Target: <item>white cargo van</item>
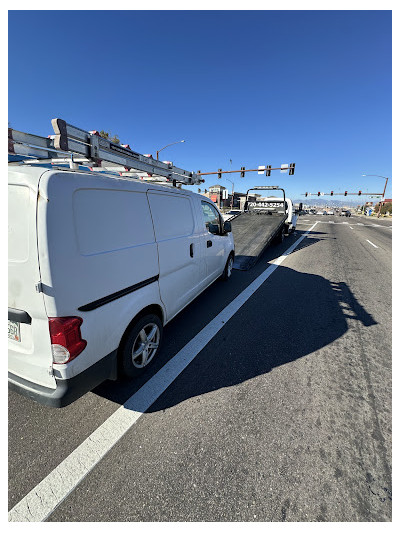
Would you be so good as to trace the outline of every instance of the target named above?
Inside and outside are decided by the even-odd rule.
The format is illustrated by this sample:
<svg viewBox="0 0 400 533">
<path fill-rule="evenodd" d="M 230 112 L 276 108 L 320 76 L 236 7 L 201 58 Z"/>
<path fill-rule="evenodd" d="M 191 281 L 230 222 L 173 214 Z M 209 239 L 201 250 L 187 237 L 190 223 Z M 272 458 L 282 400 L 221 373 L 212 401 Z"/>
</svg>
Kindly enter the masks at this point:
<svg viewBox="0 0 400 533">
<path fill-rule="evenodd" d="M 153 360 L 159 351 L 164 325 L 218 278 L 230 278 L 234 256 L 234 243 L 229 222 L 223 222 L 221 214 L 212 202 L 203 196 L 185 190 L 102 173 L 65 169 L 48 169 L 27 164 L 9 168 L 9 382 L 11 388 L 46 405 L 61 407 L 67 405 L 106 379 L 116 379 L 119 371 L 130 377 L 139 373 Z"/>
</svg>

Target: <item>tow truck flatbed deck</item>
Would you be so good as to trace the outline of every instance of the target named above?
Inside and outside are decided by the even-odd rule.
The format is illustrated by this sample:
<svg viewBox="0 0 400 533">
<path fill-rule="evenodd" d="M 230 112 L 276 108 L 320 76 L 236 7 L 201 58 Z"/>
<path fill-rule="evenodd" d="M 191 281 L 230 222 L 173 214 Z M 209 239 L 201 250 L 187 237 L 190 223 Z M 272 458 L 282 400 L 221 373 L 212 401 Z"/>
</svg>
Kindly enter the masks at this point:
<svg viewBox="0 0 400 533">
<path fill-rule="evenodd" d="M 232 219 L 231 222 L 235 245 L 235 259 L 233 268 L 239 270 L 248 270 L 255 264 L 264 250 L 279 233 L 283 228 L 287 215 L 285 214 L 269 214 L 250 211 L 242 214 Z"/>
</svg>

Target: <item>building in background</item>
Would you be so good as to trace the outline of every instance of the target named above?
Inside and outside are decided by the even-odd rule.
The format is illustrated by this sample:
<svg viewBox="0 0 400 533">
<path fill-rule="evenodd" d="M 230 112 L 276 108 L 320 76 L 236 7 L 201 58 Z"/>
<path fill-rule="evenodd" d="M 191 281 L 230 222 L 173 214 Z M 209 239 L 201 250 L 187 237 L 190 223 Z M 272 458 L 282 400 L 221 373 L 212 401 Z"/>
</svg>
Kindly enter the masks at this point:
<svg viewBox="0 0 400 533">
<path fill-rule="evenodd" d="M 246 199 L 246 194 L 241 192 L 234 192 L 232 202 L 232 194 L 229 193 L 227 188 L 221 185 L 213 185 L 206 189 L 202 194 L 213 201 L 220 209 L 224 211 L 232 209 L 239 209 L 243 211 Z M 260 194 L 249 194 L 249 200 L 252 201 L 261 196 Z"/>
</svg>

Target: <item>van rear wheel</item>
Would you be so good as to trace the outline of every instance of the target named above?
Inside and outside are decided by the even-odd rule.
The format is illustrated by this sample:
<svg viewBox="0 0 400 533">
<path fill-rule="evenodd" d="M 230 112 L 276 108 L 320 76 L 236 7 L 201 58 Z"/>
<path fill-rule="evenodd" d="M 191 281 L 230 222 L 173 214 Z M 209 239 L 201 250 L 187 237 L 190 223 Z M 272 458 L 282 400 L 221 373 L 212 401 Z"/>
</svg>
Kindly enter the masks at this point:
<svg viewBox="0 0 400 533">
<path fill-rule="evenodd" d="M 161 344 L 163 328 L 162 323 L 158 316 L 150 314 L 139 319 L 130 329 L 121 347 L 121 369 L 124 376 L 129 377 L 134 377 L 140 375 L 152 362 L 158 353 Z"/>
</svg>

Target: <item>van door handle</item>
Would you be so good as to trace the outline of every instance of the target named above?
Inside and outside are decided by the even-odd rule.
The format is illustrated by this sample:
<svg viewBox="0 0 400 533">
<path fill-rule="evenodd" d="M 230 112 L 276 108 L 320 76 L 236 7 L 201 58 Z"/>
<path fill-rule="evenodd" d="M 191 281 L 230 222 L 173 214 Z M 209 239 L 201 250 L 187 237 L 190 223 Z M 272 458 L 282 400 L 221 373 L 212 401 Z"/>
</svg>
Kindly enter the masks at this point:
<svg viewBox="0 0 400 533">
<path fill-rule="evenodd" d="M 212 247 L 212 242 L 213 241 L 209 240 L 207 242 L 207 248 Z"/>
<path fill-rule="evenodd" d="M 193 257 L 194 253 L 194 245 L 192 242 L 190 245 L 190 257 L 194 258 Z"/>
</svg>

